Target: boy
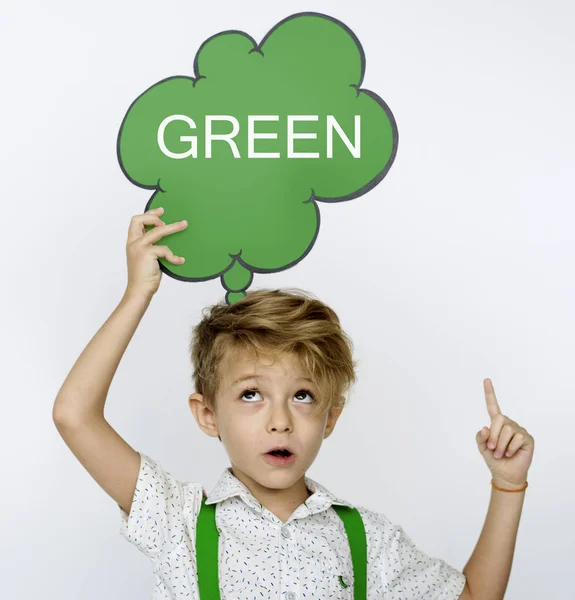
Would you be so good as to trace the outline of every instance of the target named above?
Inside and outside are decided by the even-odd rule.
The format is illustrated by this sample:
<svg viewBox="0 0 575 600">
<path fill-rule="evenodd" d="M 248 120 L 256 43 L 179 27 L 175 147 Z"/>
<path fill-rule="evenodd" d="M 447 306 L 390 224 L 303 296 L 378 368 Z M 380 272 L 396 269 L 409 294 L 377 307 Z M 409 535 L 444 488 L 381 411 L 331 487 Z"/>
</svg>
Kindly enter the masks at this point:
<svg viewBox="0 0 575 600">
<path fill-rule="evenodd" d="M 191 346 L 196 390 L 189 398 L 190 407 L 201 430 L 223 442 L 232 465 L 224 471 L 213 491 L 208 496 L 199 483 L 179 481 L 149 457 L 132 449 L 103 418 L 106 395 L 119 361 L 160 283 L 159 257 L 181 264 L 166 246 L 152 245 L 161 238 L 186 227 L 186 222 L 165 225 L 156 210 L 132 217 L 127 243 L 128 285 L 121 303 L 79 357 L 55 400 L 53 416 L 58 431 L 80 462 L 121 509 L 121 533 L 152 560 L 155 578 L 154 599 L 279 599 L 357 600 L 361 582 L 357 580 L 356 544 L 340 516 L 348 508 L 360 515 L 364 534 L 366 599 L 500 600 L 506 589 L 534 443 L 527 431 L 501 414 L 490 381 L 485 393 L 492 426 L 477 433 L 477 444 L 492 473 L 492 497 L 482 535 L 463 572 L 418 550 L 400 526 L 393 525 L 383 514 L 349 504 L 305 475 L 318 453 L 323 440 L 331 434 L 345 404 L 344 392 L 355 379 L 352 345 L 333 310 L 313 298 L 277 290 L 252 292 L 232 306 L 215 305 L 195 329 Z M 214 594 L 206 598 L 198 570 L 207 542 L 199 533 L 201 516 L 207 514 L 211 505 L 219 540 L 209 576 L 219 575 Z M 289 450 L 283 458 L 279 448 Z"/>
</svg>

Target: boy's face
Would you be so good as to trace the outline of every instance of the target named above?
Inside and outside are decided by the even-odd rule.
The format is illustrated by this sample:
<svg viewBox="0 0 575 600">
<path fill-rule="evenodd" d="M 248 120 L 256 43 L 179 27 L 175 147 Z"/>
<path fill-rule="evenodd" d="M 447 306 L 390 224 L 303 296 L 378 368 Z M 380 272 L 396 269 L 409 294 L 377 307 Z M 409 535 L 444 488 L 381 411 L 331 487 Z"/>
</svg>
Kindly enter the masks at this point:
<svg viewBox="0 0 575 600">
<path fill-rule="evenodd" d="M 254 356 L 243 349 L 228 349 L 220 365 L 220 383 L 214 413 L 204 406 L 202 394 L 191 394 L 190 407 L 201 429 L 210 436 L 220 436 L 231 461 L 233 474 L 245 484 L 262 503 L 262 498 L 273 500 L 279 491 L 289 492 L 298 505 L 309 495 L 305 488 L 304 475 L 317 456 L 323 440 L 331 434 L 342 411 L 337 409 L 321 414 L 313 414 L 312 407 L 315 401 L 305 389 L 317 397 L 320 391 L 313 382 L 303 379 L 307 374 L 302 370 L 295 354 L 283 354 L 272 357 L 261 356 L 257 364 Z M 295 460 L 288 466 L 276 466 L 267 462 L 265 454 L 275 446 L 287 446 L 295 455 Z M 236 381 L 247 376 L 243 381 Z"/>
</svg>

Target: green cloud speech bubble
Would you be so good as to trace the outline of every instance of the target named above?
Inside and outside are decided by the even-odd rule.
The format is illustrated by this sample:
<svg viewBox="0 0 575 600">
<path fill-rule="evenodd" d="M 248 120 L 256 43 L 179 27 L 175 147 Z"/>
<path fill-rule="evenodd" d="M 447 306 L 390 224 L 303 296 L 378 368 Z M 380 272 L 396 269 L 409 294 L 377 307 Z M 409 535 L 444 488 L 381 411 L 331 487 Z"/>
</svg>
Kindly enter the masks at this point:
<svg viewBox="0 0 575 600">
<path fill-rule="evenodd" d="M 145 209 L 164 206 L 163 220 L 167 223 L 188 219 L 188 228 L 158 241 L 187 260 L 180 266 L 159 258 L 160 268 L 169 276 L 184 281 L 204 281 L 219 277 L 226 291 L 226 302 L 230 305 L 244 297 L 255 273 L 269 273 L 289 269 L 309 254 L 319 232 L 320 216 L 318 203 L 349 200 L 365 194 L 382 180 L 394 161 L 398 144 L 397 124 L 388 106 L 376 93 L 360 88 L 365 70 L 365 56 L 359 40 L 347 26 L 332 17 L 310 12 L 291 15 L 272 28 L 259 44 L 243 31 L 225 31 L 207 39 L 197 52 L 194 63 L 195 77 L 175 76 L 157 82 L 134 100 L 124 118 L 118 134 L 117 153 L 121 168 L 130 181 L 143 188 L 155 190 Z"/>
</svg>

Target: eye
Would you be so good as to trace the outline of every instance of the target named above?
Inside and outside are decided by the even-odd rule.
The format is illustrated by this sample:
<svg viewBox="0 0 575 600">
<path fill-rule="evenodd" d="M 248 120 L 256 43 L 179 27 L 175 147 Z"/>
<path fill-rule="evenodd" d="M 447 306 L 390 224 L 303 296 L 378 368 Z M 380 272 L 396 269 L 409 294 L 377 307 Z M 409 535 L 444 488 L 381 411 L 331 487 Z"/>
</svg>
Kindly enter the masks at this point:
<svg viewBox="0 0 575 600">
<path fill-rule="evenodd" d="M 315 398 L 311 391 L 310 391 L 306 389 L 302 389 L 297 392 L 294 397 L 302 394 L 307 394 L 311 399 L 311 403 L 315 401 Z M 239 398 L 241 399 L 247 394 L 259 393 L 258 389 L 256 388 L 249 388 L 251 389 L 246 389 L 240 394 Z"/>
<path fill-rule="evenodd" d="M 316 401 L 315 400 L 315 398 L 312 392 L 308 390 L 304 389 L 301 390 L 295 395 L 306 394 L 309 396 L 310 396 L 312 402 Z"/>
<path fill-rule="evenodd" d="M 245 389 L 240 395 L 240 399 L 243 398 L 244 395 L 248 394 L 259 393 L 257 389 Z"/>
</svg>

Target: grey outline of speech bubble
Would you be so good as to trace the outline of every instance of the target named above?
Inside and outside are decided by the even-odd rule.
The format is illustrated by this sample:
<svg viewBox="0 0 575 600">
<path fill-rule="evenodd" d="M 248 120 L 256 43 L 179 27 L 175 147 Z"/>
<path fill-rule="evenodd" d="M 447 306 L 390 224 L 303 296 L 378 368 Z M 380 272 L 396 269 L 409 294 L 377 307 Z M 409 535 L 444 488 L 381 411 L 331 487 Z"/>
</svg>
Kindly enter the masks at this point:
<svg viewBox="0 0 575 600">
<path fill-rule="evenodd" d="M 237 253 L 228 255 L 244 267 L 250 274 L 249 281 L 243 292 L 251 285 L 255 273 L 263 274 L 280 272 L 293 267 L 306 257 L 314 246 L 321 227 L 321 215 L 317 201 L 328 203 L 342 202 L 360 197 L 375 187 L 387 174 L 395 160 L 398 151 L 399 137 L 397 123 L 391 110 L 385 101 L 375 92 L 360 87 L 364 79 L 366 67 L 366 56 L 360 41 L 353 31 L 343 22 L 326 14 L 315 12 L 299 12 L 291 15 L 278 22 L 266 33 L 259 44 L 252 36 L 240 30 L 226 30 L 213 35 L 206 39 L 200 46 L 195 56 L 193 66 L 195 77 L 184 75 L 171 76 L 158 81 L 136 97 L 127 110 L 123 119 L 118 133 L 116 147 L 117 160 L 123 173 L 130 182 L 141 188 L 155 191 L 146 204 L 145 213 L 152 205 L 157 193 L 166 191 L 160 187 L 160 178 L 155 186 L 142 185 L 131 178 L 124 169 L 120 157 L 120 139 L 125 121 L 133 105 L 152 88 L 174 78 L 182 78 L 189 79 L 194 87 L 198 81 L 207 77 L 199 74 L 198 58 L 204 46 L 218 36 L 230 34 L 239 34 L 249 39 L 254 46 L 249 52 L 257 52 L 265 56 L 262 47 L 275 30 L 288 21 L 302 16 L 314 16 L 330 20 L 345 30 L 353 40 L 359 50 L 361 61 L 361 74 L 359 82 L 349 86 L 355 88 L 357 96 L 361 93 L 367 94 L 381 106 L 388 117 L 392 130 L 392 150 L 391 155 L 385 167 L 369 182 L 354 192 L 340 197 L 324 197 L 316 196 L 313 187 L 310 197 L 301 202 L 306 203 L 313 202 L 316 210 L 317 224 L 316 233 L 305 252 L 298 258 L 290 263 L 278 269 L 268 269 L 258 268 L 248 264 L 241 259 L 242 249 Z M 238 292 L 225 287 L 223 275 L 235 265 L 234 261 L 225 269 L 218 273 L 204 278 L 192 278 L 179 275 L 168 268 L 162 262 L 158 261 L 161 270 L 169 276 L 178 280 L 197 282 L 208 281 L 219 277 L 224 288 L 228 292 Z"/>
</svg>

